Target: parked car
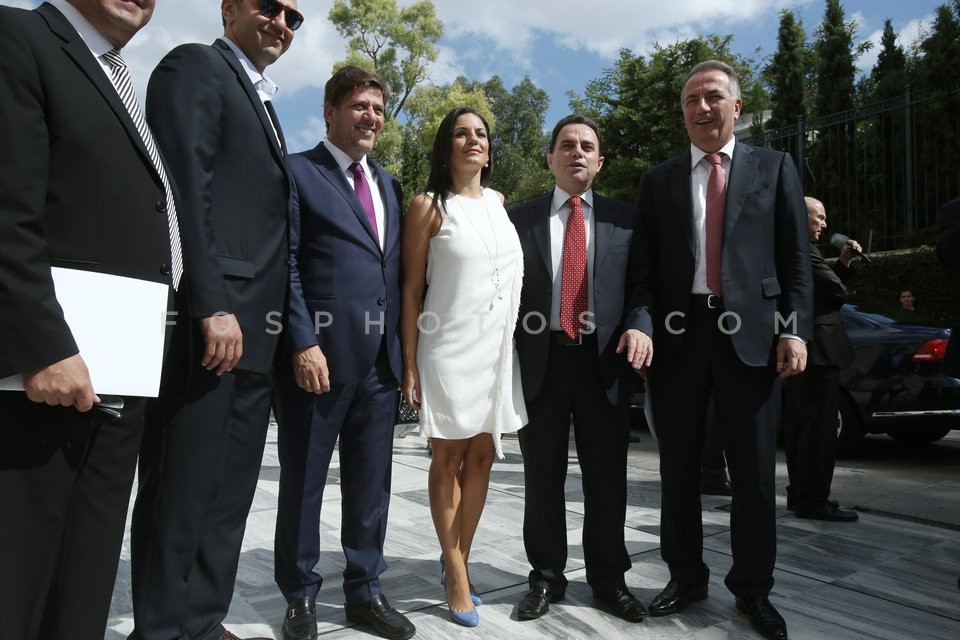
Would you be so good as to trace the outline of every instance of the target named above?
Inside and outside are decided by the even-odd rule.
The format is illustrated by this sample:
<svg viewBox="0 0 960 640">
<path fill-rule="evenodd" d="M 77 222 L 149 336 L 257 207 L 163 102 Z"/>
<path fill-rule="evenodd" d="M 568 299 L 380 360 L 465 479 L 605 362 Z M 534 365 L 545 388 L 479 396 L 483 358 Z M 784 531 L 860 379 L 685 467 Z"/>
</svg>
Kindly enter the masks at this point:
<svg viewBox="0 0 960 640">
<path fill-rule="evenodd" d="M 917 313 L 878 303 L 859 302 L 845 305 L 840 312 L 841 320 L 854 346 L 855 361 L 840 370 L 840 403 L 837 432 L 839 454 L 848 454 L 857 450 L 865 434 L 885 433 L 899 441 L 911 443 L 930 443 L 942 438 L 953 429 L 960 429 L 960 380 L 940 373 L 950 331 L 943 323 Z"/>
<path fill-rule="evenodd" d="M 886 304 L 859 302 L 844 305 L 839 314 L 854 347 L 855 361 L 839 370 L 840 389 L 837 434 L 839 455 L 849 455 L 859 448 L 866 434 L 886 434 L 899 441 L 909 443 L 930 443 L 942 438 L 954 429 L 960 430 L 960 379 L 941 374 L 941 366 L 951 331 L 942 322 Z M 630 398 L 631 412 L 635 426 L 644 425 L 643 413 L 644 395 L 642 388 Z"/>
</svg>

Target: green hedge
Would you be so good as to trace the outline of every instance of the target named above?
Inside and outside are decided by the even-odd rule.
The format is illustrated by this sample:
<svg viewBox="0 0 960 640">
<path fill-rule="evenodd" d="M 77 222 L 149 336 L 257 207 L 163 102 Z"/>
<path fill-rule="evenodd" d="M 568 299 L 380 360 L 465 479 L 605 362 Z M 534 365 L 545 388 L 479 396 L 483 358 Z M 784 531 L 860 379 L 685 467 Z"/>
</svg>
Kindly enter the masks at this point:
<svg viewBox="0 0 960 640">
<path fill-rule="evenodd" d="M 887 302 L 892 305 L 899 305 L 899 294 L 901 290 L 910 289 L 916 297 L 917 306 L 933 317 L 952 323 L 960 313 L 960 273 L 949 269 L 940 262 L 933 247 L 922 246 L 913 250 L 870 254 L 871 264 L 859 259 L 854 260 L 856 275 L 848 284 L 848 298 L 852 301 L 858 300 Z"/>
</svg>

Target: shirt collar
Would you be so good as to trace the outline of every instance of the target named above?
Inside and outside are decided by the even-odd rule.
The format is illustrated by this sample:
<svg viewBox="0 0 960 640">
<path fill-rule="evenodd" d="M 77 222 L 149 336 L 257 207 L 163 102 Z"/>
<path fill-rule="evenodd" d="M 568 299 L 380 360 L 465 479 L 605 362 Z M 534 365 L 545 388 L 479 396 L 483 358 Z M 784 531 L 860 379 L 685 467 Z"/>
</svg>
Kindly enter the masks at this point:
<svg viewBox="0 0 960 640">
<path fill-rule="evenodd" d="M 569 194 L 558 186 L 555 186 L 552 203 L 553 204 L 552 211 L 559 211 L 573 195 L 579 195 L 583 201 L 589 208 L 593 209 L 593 196 L 592 187 L 587 189 L 583 194 Z"/>
<path fill-rule="evenodd" d="M 691 143 L 690 149 L 691 151 L 691 167 L 695 168 L 707 154 L 707 153 Z M 736 143 L 735 137 L 732 137 L 718 152 L 725 155 L 732 160 L 734 150 Z"/>
<path fill-rule="evenodd" d="M 98 58 L 115 48 L 80 12 L 77 8 L 65 0 L 50 0 L 51 5 L 58 9 L 78 33 L 93 55 Z"/>
<path fill-rule="evenodd" d="M 219 38 L 232 50 L 237 57 L 241 65 L 247 74 L 251 82 L 263 101 L 272 100 L 278 91 L 278 87 L 268 76 L 260 73 L 242 50 L 231 39 L 224 37 Z"/>
<path fill-rule="evenodd" d="M 355 161 L 347 154 L 339 148 L 326 137 L 323 141 L 326 148 L 331 154 L 343 172 L 347 172 L 349 168 Z M 358 161 L 364 170 L 364 173 L 368 176 L 372 175 L 368 163 L 367 156 L 365 155 Z"/>
</svg>

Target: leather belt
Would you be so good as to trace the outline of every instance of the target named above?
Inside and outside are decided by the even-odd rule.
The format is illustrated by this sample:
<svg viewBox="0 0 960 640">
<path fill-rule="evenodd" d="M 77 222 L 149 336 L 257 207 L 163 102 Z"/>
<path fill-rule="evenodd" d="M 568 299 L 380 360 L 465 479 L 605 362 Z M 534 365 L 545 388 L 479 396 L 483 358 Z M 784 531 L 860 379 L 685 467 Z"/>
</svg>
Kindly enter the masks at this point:
<svg viewBox="0 0 960 640">
<path fill-rule="evenodd" d="M 551 344 L 567 347 L 580 346 L 583 344 L 583 334 L 578 335 L 577 339 L 571 339 L 564 331 L 550 331 L 550 338 Z"/>
<path fill-rule="evenodd" d="M 718 310 L 723 310 L 723 299 L 719 296 L 712 294 L 692 294 L 691 298 L 693 307 L 700 308 Z"/>
</svg>

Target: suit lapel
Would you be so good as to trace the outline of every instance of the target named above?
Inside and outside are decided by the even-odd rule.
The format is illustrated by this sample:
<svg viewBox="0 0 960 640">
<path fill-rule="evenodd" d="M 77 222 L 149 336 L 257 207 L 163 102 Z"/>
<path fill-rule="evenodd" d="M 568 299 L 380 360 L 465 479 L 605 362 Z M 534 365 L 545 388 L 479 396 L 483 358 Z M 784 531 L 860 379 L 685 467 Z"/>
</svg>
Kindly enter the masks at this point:
<svg viewBox="0 0 960 640">
<path fill-rule="evenodd" d="M 607 253 L 613 228 L 613 222 L 608 204 L 605 198 L 599 196 L 594 192 L 593 202 L 594 208 L 594 264 L 593 275 L 595 283 L 601 270 L 600 268 Z"/>
<path fill-rule="evenodd" d="M 275 132 L 264 105 L 245 70 L 237 57 L 226 43 L 218 38 L 212 45 L 222 56 L 237 76 L 239 80 L 259 119 L 273 154 L 276 160 L 286 175 L 287 169 L 284 154 L 278 139 L 278 134 L 283 135 L 280 131 Z"/>
<path fill-rule="evenodd" d="M 533 204 L 532 213 L 534 214 L 530 222 L 531 231 L 547 273 L 553 278 L 552 255 L 550 229 L 550 216 L 552 204 L 552 191 L 540 201 Z"/>
<path fill-rule="evenodd" d="M 119 96 L 116 89 L 103 68 L 66 18 L 53 5 L 43 4 L 35 10 L 43 16 L 52 32 L 64 41 L 63 49 L 101 94 L 122 125 L 147 166 L 152 172 L 158 183 L 162 185 L 162 180 L 130 115 Z"/>
<path fill-rule="evenodd" d="M 728 238 L 733 229 L 741 213 L 749 191 L 749 187 L 754 180 L 758 167 L 758 161 L 749 146 L 737 142 L 735 147 L 733 159 L 727 183 L 726 205 L 724 215 L 724 238 Z"/>
<path fill-rule="evenodd" d="M 368 162 L 373 172 L 377 177 L 377 184 L 370 186 L 379 188 L 383 201 L 384 207 L 384 230 L 385 236 L 382 250 L 386 254 L 392 246 L 398 245 L 400 230 L 400 213 L 401 203 L 397 200 L 393 191 L 389 186 L 392 181 L 391 176 L 378 164 L 368 157 Z M 371 236 L 376 242 L 376 238 L 372 233 L 372 227 L 370 227 Z M 369 222 L 364 211 L 364 221 Z"/>
<path fill-rule="evenodd" d="M 373 229 L 353 188 L 347 180 L 346 176 L 330 152 L 326 148 L 322 141 L 308 154 L 322 176 L 338 191 L 350 208 L 376 248 L 382 251 Z M 385 196 L 388 200 L 385 205 L 389 205 L 389 196 Z M 399 202 L 396 206 L 399 208 Z"/>
<path fill-rule="evenodd" d="M 692 257 L 696 259 L 697 245 L 697 240 L 693 224 L 693 205 L 691 191 L 691 156 L 689 150 L 677 158 L 669 171 L 668 182 L 671 198 L 674 204 L 673 210 L 668 209 L 668 215 L 674 215 L 678 217 L 682 233 L 685 238 Z M 677 221 L 666 221 L 672 225 Z"/>
</svg>

